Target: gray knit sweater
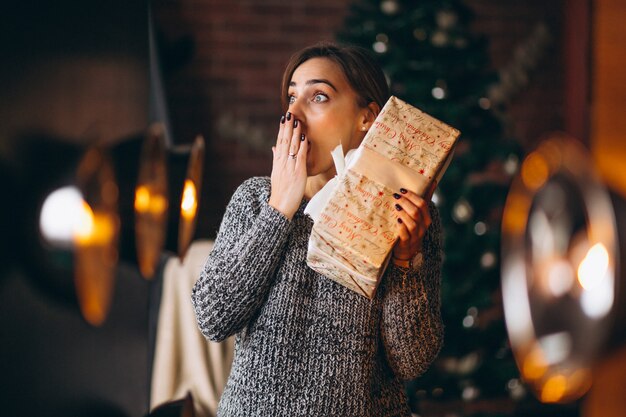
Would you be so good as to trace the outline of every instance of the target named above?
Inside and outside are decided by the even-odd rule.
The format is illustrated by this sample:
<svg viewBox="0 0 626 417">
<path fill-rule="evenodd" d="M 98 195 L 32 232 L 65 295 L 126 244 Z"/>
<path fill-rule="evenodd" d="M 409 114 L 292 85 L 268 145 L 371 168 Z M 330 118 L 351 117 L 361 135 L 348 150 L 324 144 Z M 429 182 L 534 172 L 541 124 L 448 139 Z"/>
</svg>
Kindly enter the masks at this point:
<svg viewBox="0 0 626 417">
<path fill-rule="evenodd" d="M 312 221 L 304 212 L 305 200 L 291 221 L 269 205 L 270 179 L 264 177 L 247 180 L 237 189 L 227 208 L 214 247 L 193 289 L 192 298 L 199 327 L 207 338 L 218 342 L 236 333 L 235 356 L 228 382 L 220 401 L 218 416 L 353 416 L 364 417 L 411 416 L 401 380 L 414 379 L 425 371 L 440 349 L 443 331 L 440 313 L 440 269 L 441 259 L 440 224 L 436 209 L 431 205 L 432 223 L 423 243 L 424 262 L 419 271 L 407 273 L 405 269 L 390 265 L 372 301 L 313 271 L 305 262 Z"/>
</svg>

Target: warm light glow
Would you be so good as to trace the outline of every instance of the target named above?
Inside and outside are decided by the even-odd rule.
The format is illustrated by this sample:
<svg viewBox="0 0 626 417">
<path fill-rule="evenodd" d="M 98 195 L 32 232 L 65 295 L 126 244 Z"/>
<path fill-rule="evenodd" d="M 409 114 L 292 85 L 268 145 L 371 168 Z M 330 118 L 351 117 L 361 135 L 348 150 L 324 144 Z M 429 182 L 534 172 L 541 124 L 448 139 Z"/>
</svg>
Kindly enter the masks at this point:
<svg viewBox="0 0 626 417">
<path fill-rule="evenodd" d="M 545 373 L 547 369 L 547 364 L 542 351 L 540 348 L 535 348 L 523 359 L 522 370 L 523 376 L 528 380 L 536 380 L 542 377 Z"/>
<path fill-rule="evenodd" d="M 81 208 L 78 214 L 73 235 L 75 242 L 84 244 L 88 243 L 92 238 L 94 234 L 94 214 L 90 206 L 83 200 L 81 203 Z"/>
<path fill-rule="evenodd" d="M 549 165 L 543 155 L 537 152 L 533 152 L 523 162 L 521 170 L 521 179 L 526 187 L 531 190 L 536 190 L 545 184 L 548 178 L 549 172 Z"/>
<path fill-rule="evenodd" d="M 110 215 L 106 214 L 93 213 L 89 205 L 83 201 L 83 207 L 79 217 L 78 227 L 74 235 L 74 240 L 77 245 L 86 246 L 109 245 L 113 239 L 116 231 L 114 222 Z"/>
<path fill-rule="evenodd" d="M 50 243 L 57 245 L 71 247 L 75 230 L 78 228 L 77 222 L 83 209 L 83 197 L 76 187 L 69 186 L 55 190 L 47 197 L 42 206 L 40 217 L 40 228 L 43 238 Z"/>
<path fill-rule="evenodd" d="M 135 195 L 135 202 L 134 206 L 136 212 L 143 213 L 148 211 L 150 203 L 150 193 L 147 186 L 141 185 L 136 188 Z"/>
<path fill-rule="evenodd" d="M 556 297 L 559 297 L 569 292 L 575 282 L 572 267 L 568 261 L 561 259 L 556 259 L 549 263 L 547 273 L 548 287 L 552 295 Z"/>
<path fill-rule="evenodd" d="M 552 403 L 560 401 L 563 397 L 567 390 L 567 377 L 558 374 L 551 377 L 545 382 L 541 391 L 541 401 L 548 403 Z"/>
<path fill-rule="evenodd" d="M 183 218 L 189 221 L 194 219 L 196 215 L 197 204 L 196 188 L 192 180 L 187 179 L 185 182 L 181 202 L 181 214 Z"/>
<path fill-rule="evenodd" d="M 135 197 L 135 211 L 138 213 L 150 213 L 154 215 L 159 215 L 163 213 L 167 210 L 167 199 L 160 193 L 153 193 L 147 185 L 141 185 L 136 188 Z"/>
<path fill-rule="evenodd" d="M 502 228 L 505 233 L 517 234 L 522 233 L 525 229 L 527 221 L 527 210 L 530 205 L 530 201 L 528 197 L 519 193 L 511 193 L 507 199 L 502 221 Z"/>
<path fill-rule="evenodd" d="M 598 284 L 593 286 L 591 289 L 583 291 L 580 297 L 580 302 L 583 312 L 590 318 L 598 319 L 609 313 L 614 303 L 614 279 L 612 273 L 607 272 L 603 278 L 599 280 Z"/>
<path fill-rule="evenodd" d="M 606 273 L 609 265 L 609 256 L 607 250 L 601 243 L 598 243 L 589 250 L 584 258 L 581 262 L 578 268 L 578 280 L 581 286 L 586 290 L 591 290 L 598 285 L 600 281 L 606 277 Z"/>
</svg>

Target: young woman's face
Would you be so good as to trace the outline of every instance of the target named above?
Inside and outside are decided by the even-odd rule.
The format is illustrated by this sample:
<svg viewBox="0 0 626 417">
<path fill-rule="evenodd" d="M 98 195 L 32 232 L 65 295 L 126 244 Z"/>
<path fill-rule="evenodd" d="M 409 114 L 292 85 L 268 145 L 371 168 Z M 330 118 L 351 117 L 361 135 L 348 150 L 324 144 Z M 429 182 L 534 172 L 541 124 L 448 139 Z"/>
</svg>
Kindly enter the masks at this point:
<svg viewBox="0 0 626 417">
<path fill-rule="evenodd" d="M 364 126 L 368 119 L 368 108 L 360 108 L 357 103 L 357 94 L 351 87 L 339 66 L 328 58 L 313 58 L 306 61 L 296 68 L 291 79 L 288 92 L 289 98 L 289 110 L 299 121 L 302 125 L 302 130 L 310 144 L 307 160 L 307 172 L 309 176 L 325 173 L 334 169 L 333 161 L 330 153 L 337 145 L 342 144 L 345 152 L 350 149 L 357 147 L 364 136 Z"/>
</svg>

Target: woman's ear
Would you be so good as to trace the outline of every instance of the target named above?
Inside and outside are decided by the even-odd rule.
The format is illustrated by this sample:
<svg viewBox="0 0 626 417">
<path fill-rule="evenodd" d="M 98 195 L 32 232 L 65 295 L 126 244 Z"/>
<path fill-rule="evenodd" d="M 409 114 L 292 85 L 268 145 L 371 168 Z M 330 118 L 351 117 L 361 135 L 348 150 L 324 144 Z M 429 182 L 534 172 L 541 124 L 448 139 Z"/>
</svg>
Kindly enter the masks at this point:
<svg viewBox="0 0 626 417">
<path fill-rule="evenodd" d="M 371 127 L 380 111 L 380 106 L 375 102 L 370 102 L 366 108 L 364 108 L 363 119 L 362 118 L 361 130 L 366 131 Z"/>
<path fill-rule="evenodd" d="M 379 114 L 381 109 L 379 105 L 375 102 L 371 102 L 370 104 L 369 102 L 368 109 L 369 109 L 371 113 L 373 118 L 372 122 L 378 115 Z"/>
</svg>

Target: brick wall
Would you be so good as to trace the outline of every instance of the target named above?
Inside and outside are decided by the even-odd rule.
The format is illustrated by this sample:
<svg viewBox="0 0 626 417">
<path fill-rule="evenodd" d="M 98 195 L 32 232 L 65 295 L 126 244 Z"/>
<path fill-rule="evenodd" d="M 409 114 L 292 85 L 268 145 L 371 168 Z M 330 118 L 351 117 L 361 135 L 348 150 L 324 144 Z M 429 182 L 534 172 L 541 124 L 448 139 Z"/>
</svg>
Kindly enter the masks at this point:
<svg viewBox="0 0 626 417">
<path fill-rule="evenodd" d="M 188 142 L 199 132 L 207 139 L 208 157 L 198 233 L 199 237 L 214 236 L 228 199 L 237 185 L 249 176 L 269 174 L 271 167 L 271 146 L 280 114 L 279 83 L 284 65 L 291 53 L 304 46 L 319 40 L 332 39 L 335 31 L 341 27 L 351 0 L 203 0 L 161 0 L 154 3 L 154 16 L 162 37 L 163 52 L 166 58 L 179 63 L 178 67 L 168 70 L 165 76 L 174 139 L 178 142 Z M 562 1 L 528 0 L 469 0 L 468 4 L 476 12 L 475 29 L 490 38 L 490 51 L 494 68 L 504 68 L 514 60 L 514 49 L 528 38 L 539 23 L 545 22 L 554 40 L 546 58 L 540 61 L 527 86 L 517 92 L 508 106 L 511 132 L 530 148 L 541 133 L 562 127 L 562 57 L 559 51 Z M 194 39 L 194 53 L 187 60 L 183 59 L 187 39 Z M 243 145 L 237 138 L 248 137 L 255 145 Z"/>
</svg>

